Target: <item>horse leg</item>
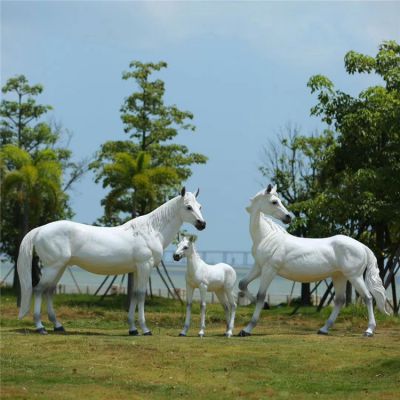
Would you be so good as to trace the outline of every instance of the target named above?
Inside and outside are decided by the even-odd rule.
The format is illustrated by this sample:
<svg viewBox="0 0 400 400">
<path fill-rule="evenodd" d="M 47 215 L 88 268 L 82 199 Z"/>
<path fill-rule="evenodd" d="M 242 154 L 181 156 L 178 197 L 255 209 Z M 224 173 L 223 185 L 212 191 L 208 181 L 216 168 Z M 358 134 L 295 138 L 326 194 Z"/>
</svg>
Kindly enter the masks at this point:
<svg viewBox="0 0 400 400">
<path fill-rule="evenodd" d="M 43 289 L 39 289 L 35 288 L 34 291 L 34 312 L 33 317 L 35 325 L 36 331 L 37 333 L 42 334 L 47 334 L 47 332 L 44 326 L 41 321 L 41 309 L 42 297 Z"/>
<path fill-rule="evenodd" d="M 54 327 L 54 332 L 63 333 L 65 332 L 65 330 L 61 323 L 57 320 L 55 312 L 53 305 L 53 298 L 55 290 L 55 286 L 50 288 L 46 291 L 47 299 L 47 308 L 48 316 L 49 320 L 53 323 Z"/>
<path fill-rule="evenodd" d="M 228 336 L 229 327 L 230 317 L 230 309 L 228 299 L 226 296 L 225 292 L 222 288 L 222 290 L 215 291 L 215 293 L 219 301 L 225 312 L 226 324 L 226 331 L 225 336 Z"/>
<path fill-rule="evenodd" d="M 253 329 L 257 324 L 260 316 L 261 311 L 264 305 L 266 293 L 269 286 L 273 279 L 276 275 L 276 269 L 269 267 L 265 266 L 262 270 L 260 280 L 260 285 L 257 296 L 257 300 L 255 309 L 252 317 L 250 322 L 244 329 L 239 332 L 239 336 L 250 336 Z"/>
<path fill-rule="evenodd" d="M 256 303 L 256 299 L 248 290 L 248 285 L 261 274 L 261 269 L 255 264 L 246 276 L 241 280 L 240 280 L 238 285 L 241 292 L 243 292 L 249 299 L 252 303 Z"/>
<path fill-rule="evenodd" d="M 357 277 L 349 278 L 349 280 L 354 287 L 357 291 L 363 298 L 365 302 L 367 307 L 369 320 L 368 323 L 368 327 L 364 333 L 364 336 L 369 337 L 373 337 L 376 326 L 376 323 L 373 310 L 373 299 L 371 294 L 367 288 L 364 281 L 362 275 Z"/>
<path fill-rule="evenodd" d="M 189 328 L 190 327 L 191 313 L 192 302 L 194 289 L 189 285 L 187 283 L 186 288 L 186 296 L 187 298 L 186 303 L 187 301 L 186 310 L 186 315 L 185 319 L 184 326 L 179 336 L 186 336 Z"/>
<path fill-rule="evenodd" d="M 131 296 L 129 300 L 130 302 L 128 313 L 129 335 L 135 336 L 139 335 L 139 333 L 136 327 L 135 322 L 135 313 L 138 299 L 137 294 L 138 281 L 136 272 L 133 272 L 133 287 L 131 292 Z"/>
<path fill-rule="evenodd" d="M 198 335 L 202 338 L 205 334 L 205 323 L 206 305 L 206 301 L 207 287 L 205 284 L 201 283 L 199 287 L 201 300 L 201 311 L 200 326 L 200 330 Z"/>
<path fill-rule="evenodd" d="M 225 293 L 226 296 L 228 300 L 230 307 L 230 319 L 228 323 L 228 328 L 226 334 L 227 337 L 231 337 L 233 334 L 234 323 L 236 310 L 236 306 L 235 297 L 232 289 L 227 289 Z"/>
<path fill-rule="evenodd" d="M 42 274 L 38 284 L 34 288 L 34 321 L 37 332 L 41 334 L 48 334 L 44 326 L 41 321 L 41 308 L 42 296 L 43 292 L 47 291 L 53 284 L 62 273 L 65 267 L 64 263 L 60 263 L 55 265 L 49 266 L 44 266 L 41 271 Z M 51 305 L 52 308 L 52 302 Z"/>
<path fill-rule="evenodd" d="M 341 309 L 345 303 L 345 295 L 347 279 L 343 276 L 332 278 L 333 283 L 335 291 L 334 307 L 328 319 L 323 327 L 319 329 L 318 334 L 327 335 L 329 330 L 334 323 Z"/>
<path fill-rule="evenodd" d="M 144 335 L 148 336 L 153 335 L 149 329 L 146 325 L 145 319 L 144 308 L 146 289 L 148 282 L 152 266 L 152 263 L 148 262 L 148 263 L 141 265 L 143 266 L 138 266 L 137 271 L 137 276 L 138 284 L 137 289 L 138 309 L 138 317 L 139 323 Z"/>
</svg>

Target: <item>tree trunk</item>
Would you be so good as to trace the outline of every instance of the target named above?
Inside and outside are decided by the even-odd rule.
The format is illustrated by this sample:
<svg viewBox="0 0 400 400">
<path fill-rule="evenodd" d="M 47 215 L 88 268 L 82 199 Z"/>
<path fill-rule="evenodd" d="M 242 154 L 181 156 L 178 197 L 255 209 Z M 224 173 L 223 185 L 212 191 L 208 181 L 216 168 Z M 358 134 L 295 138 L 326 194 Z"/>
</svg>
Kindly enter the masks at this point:
<svg viewBox="0 0 400 400">
<path fill-rule="evenodd" d="M 20 307 L 21 298 L 20 293 L 21 292 L 20 288 L 20 284 L 18 272 L 17 267 L 17 259 L 15 259 L 14 266 L 13 288 L 14 295 L 15 293 L 17 297 L 17 307 Z"/>
<path fill-rule="evenodd" d="M 347 306 L 352 303 L 352 286 L 350 282 L 348 281 L 347 280 L 346 287 L 346 297 L 345 302 L 346 306 Z"/>
<path fill-rule="evenodd" d="M 382 281 L 384 280 L 384 258 L 385 240 L 384 235 L 385 231 L 385 227 L 383 223 L 378 223 L 375 228 L 376 232 L 376 245 L 378 250 L 378 254 L 376 256 L 379 270 Z"/>
<path fill-rule="evenodd" d="M 304 306 L 311 306 L 310 284 L 311 283 L 302 283 L 301 286 L 301 305 Z"/>
<path fill-rule="evenodd" d="M 29 206 L 27 198 L 23 205 L 23 212 L 20 219 L 20 237 L 18 243 L 16 247 L 16 253 L 14 257 L 14 261 L 15 265 L 14 271 L 13 290 L 17 297 L 17 306 L 20 307 L 21 298 L 21 294 L 19 278 L 17 267 L 17 262 L 19 250 L 20 245 L 23 239 L 29 230 Z"/>
</svg>

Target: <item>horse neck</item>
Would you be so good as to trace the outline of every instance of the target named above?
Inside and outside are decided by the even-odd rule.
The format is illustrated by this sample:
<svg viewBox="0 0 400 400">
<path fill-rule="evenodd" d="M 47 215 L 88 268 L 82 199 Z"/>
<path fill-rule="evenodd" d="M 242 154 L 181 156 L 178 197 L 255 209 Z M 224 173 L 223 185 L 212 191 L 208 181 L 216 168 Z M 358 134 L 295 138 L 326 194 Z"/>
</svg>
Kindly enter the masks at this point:
<svg viewBox="0 0 400 400">
<path fill-rule="evenodd" d="M 135 229 L 142 230 L 143 228 L 157 233 L 164 249 L 173 241 L 183 222 L 179 214 L 180 203 L 179 203 L 181 195 L 174 198 L 168 201 L 150 213 L 127 222 Z"/>
<path fill-rule="evenodd" d="M 186 257 L 187 257 L 187 261 L 188 271 L 191 272 L 195 272 L 199 267 L 200 256 L 198 254 L 194 245 L 192 244 L 190 248 L 190 253 L 189 251 Z"/>
<path fill-rule="evenodd" d="M 180 200 L 180 195 L 170 200 L 152 212 L 149 216 L 150 223 L 153 230 L 158 231 L 163 247 L 166 248 L 172 241 L 175 237 L 183 223 L 183 221 L 179 214 L 179 210 L 180 206 L 179 202 Z"/>
<path fill-rule="evenodd" d="M 269 219 L 265 218 L 264 215 L 258 207 L 253 207 L 250 212 L 250 232 L 254 245 L 256 245 L 267 238 L 272 239 L 273 236 L 280 235 L 281 233 L 285 233 L 279 226 Z"/>
</svg>

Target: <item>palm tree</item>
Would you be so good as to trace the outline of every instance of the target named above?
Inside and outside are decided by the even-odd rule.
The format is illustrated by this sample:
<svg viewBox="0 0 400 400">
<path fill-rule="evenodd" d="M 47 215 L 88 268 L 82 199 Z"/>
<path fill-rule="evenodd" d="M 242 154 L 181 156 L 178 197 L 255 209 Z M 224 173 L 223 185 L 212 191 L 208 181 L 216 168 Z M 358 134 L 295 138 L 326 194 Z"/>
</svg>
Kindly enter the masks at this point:
<svg viewBox="0 0 400 400">
<path fill-rule="evenodd" d="M 12 243 L 14 250 L 13 260 L 15 265 L 17 260 L 19 244 L 28 231 L 35 227 L 49 222 L 57 217 L 62 211 L 66 199 L 61 187 L 62 179 L 62 165 L 57 159 L 57 154 L 51 149 L 40 150 L 33 156 L 26 151 L 14 145 L 9 144 L 2 147 L 0 154 L 1 158 L 0 165 L 2 178 L 1 187 L 1 197 L 2 219 L 8 219 L 14 228 L 13 232 L 8 232 L 7 236 L 2 238 L 3 244 L 7 241 Z M 18 288 L 18 276 L 15 268 L 14 283 L 14 288 Z"/>
<path fill-rule="evenodd" d="M 22 231 L 23 235 L 29 230 L 44 219 L 44 215 L 56 210 L 63 195 L 61 187 L 62 167 L 54 151 L 49 149 L 41 150 L 37 152 L 34 158 L 26 151 L 13 145 L 5 145 L 2 150 L 2 199 L 4 202 L 11 201 L 16 203 L 19 207 L 22 217 L 23 227 Z"/>
<path fill-rule="evenodd" d="M 105 208 L 106 219 L 110 222 L 122 222 L 120 219 L 120 212 L 127 213 L 130 218 L 147 213 L 164 201 L 167 194 L 171 186 L 179 184 L 179 177 L 175 169 L 171 167 L 153 165 L 151 157 L 149 153 L 141 151 L 135 156 L 127 152 L 119 152 L 114 154 L 110 163 L 103 166 L 103 173 L 104 177 L 103 186 L 105 187 L 110 186 L 111 190 L 102 202 Z"/>
</svg>

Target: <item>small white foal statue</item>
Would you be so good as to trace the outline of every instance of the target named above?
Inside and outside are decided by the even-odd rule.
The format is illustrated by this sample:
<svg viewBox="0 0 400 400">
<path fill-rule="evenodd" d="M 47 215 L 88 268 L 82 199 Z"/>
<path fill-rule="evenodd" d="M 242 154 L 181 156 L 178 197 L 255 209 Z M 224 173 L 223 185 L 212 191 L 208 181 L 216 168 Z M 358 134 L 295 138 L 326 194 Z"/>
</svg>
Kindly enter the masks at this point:
<svg viewBox="0 0 400 400">
<path fill-rule="evenodd" d="M 184 327 L 179 336 L 186 336 L 190 325 L 191 311 L 193 293 L 195 288 L 199 288 L 201 299 L 201 324 L 199 334 L 200 338 L 204 336 L 205 324 L 206 300 L 206 293 L 210 291 L 214 292 L 218 298 L 225 311 L 227 324 L 227 330 L 224 336 L 231 337 L 233 333 L 234 322 L 236 309 L 235 297 L 233 293 L 233 289 L 236 279 L 236 272 L 230 265 L 223 263 L 219 263 L 214 265 L 210 265 L 204 262 L 197 253 L 192 238 L 184 237 L 178 245 L 173 257 L 176 262 L 186 256 L 187 260 L 186 285 L 187 295 L 187 307 Z"/>
</svg>

